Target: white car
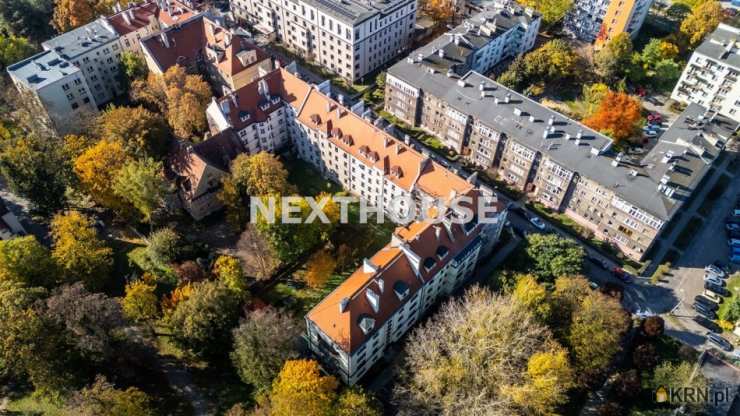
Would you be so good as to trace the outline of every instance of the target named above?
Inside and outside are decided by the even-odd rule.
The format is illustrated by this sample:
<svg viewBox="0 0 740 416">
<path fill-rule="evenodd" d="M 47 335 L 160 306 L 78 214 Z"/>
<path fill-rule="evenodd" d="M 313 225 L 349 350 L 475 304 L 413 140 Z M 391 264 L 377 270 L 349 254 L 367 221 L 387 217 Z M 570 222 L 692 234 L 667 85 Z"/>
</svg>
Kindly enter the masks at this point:
<svg viewBox="0 0 740 416">
<path fill-rule="evenodd" d="M 653 130 L 649 130 L 643 132 L 646 137 L 656 137 L 658 136 L 658 132 Z"/>
<path fill-rule="evenodd" d="M 724 285 L 724 284 L 723 280 L 716 275 L 709 273 L 704 275 L 704 281 L 710 283 L 720 286 L 720 287 Z"/>
<path fill-rule="evenodd" d="M 540 230 L 545 230 L 546 226 L 546 225 L 539 217 L 533 216 L 529 218 L 530 223 Z"/>
<path fill-rule="evenodd" d="M 721 278 L 723 278 L 727 276 L 726 272 L 723 270 L 718 266 L 714 264 L 711 264 L 706 266 L 704 270 L 709 273 L 716 275 Z"/>
</svg>

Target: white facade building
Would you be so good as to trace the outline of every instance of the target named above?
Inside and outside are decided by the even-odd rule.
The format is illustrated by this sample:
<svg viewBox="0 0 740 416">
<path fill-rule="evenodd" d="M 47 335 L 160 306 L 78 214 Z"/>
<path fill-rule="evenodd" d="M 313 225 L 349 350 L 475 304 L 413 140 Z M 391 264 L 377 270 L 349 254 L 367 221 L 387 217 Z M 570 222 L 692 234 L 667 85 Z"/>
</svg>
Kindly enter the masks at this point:
<svg viewBox="0 0 740 416">
<path fill-rule="evenodd" d="M 721 23 L 717 29 L 695 50 L 690 59 L 672 93 L 671 98 L 684 104 L 695 103 L 713 110 L 734 120 L 740 122 L 740 41 L 740 29 Z"/>
<path fill-rule="evenodd" d="M 321 65 L 344 78 L 354 82 L 386 63 L 408 47 L 413 34 L 416 17 L 416 0 L 342 0 L 233 0 L 230 5 L 235 17 L 253 24 L 257 31 L 271 35 L 288 47 L 311 61 Z"/>
</svg>

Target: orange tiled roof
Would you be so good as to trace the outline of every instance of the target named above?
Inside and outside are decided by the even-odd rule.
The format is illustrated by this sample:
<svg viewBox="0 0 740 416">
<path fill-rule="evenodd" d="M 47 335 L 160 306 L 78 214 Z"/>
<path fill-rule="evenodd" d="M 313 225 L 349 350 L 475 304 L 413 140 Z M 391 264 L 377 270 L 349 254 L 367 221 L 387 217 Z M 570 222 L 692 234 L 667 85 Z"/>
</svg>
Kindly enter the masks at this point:
<svg viewBox="0 0 740 416">
<path fill-rule="evenodd" d="M 196 15 L 198 11 L 176 0 L 163 0 L 163 5 L 166 1 L 168 8 L 161 7 L 158 12 L 157 18 L 161 24 L 168 27 L 173 26 L 186 20 Z"/>
</svg>

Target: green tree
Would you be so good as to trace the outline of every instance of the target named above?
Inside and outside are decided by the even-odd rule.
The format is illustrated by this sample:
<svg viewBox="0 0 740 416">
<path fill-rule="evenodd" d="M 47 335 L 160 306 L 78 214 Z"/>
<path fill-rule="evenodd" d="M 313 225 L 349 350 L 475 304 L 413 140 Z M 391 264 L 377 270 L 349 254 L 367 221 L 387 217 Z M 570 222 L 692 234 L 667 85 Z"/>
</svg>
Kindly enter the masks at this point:
<svg viewBox="0 0 740 416">
<path fill-rule="evenodd" d="M 518 55 L 512 62 L 507 69 L 507 70 L 500 75 L 497 80 L 499 83 L 509 88 L 521 91 L 524 89 L 526 80 L 526 65 L 523 55 Z"/>
<path fill-rule="evenodd" d="M 512 293 L 512 297 L 521 304 L 532 312 L 540 319 L 545 323 L 550 316 L 550 307 L 547 290 L 544 285 L 540 284 L 534 276 L 530 275 L 522 275 L 517 278 L 517 283 Z"/>
<path fill-rule="evenodd" d="M 74 394 L 69 401 L 64 413 L 70 416 L 96 416 L 100 415 L 113 416 L 156 416 L 155 412 L 148 395 L 137 388 L 131 387 L 124 390 L 116 388 L 102 376 L 97 376 L 94 383 Z"/>
<path fill-rule="evenodd" d="M 147 247 L 147 255 L 151 260 L 160 265 L 166 265 L 171 263 L 178 257 L 180 250 L 180 237 L 174 229 L 170 228 L 163 228 L 150 234 Z"/>
<path fill-rule="evenodd" d="M 464 298 L 450 301 L 441 308 L 434 318 L 412 332 L 405 346 L 406 357 L 394 398 L 405 414 L 437 415 L 524 414 L 521 409 L 525 395 L 521 388 L 529 384 L 550 381 L 550 390 L 542 392 L 541 403 L 547 414 L 553 413 L 558 405 L 565 402 L 562 392 L 568 389 L 572 381 L 563 368 L 562 348 L 554 341 L 548 328 L 538 321 L 531 312 L 509 297 L 499 296 L 485 289 L 474 287 L 466 292 Z M 551 354 L 553 363 L 540 363 L 540 354 Z M 532 371 L 527 371 L 532 361 Z"/>
<path fill-rule="evenodd" d="M 82 281 L 90 289 L 101 289 L 109 277 L 113 265 L 112 250 L 97 235 L 91 219 L 76 211 L 71 211 L 67 213 L 54 215 L 51 225 L 51 233 L 53 240 L 52 257 L 56 263 L 60 267 L 66 281 Z"/>
<path fill-rule="evenodd" d="M 633 51 L 633 46 L 629 33 L 624 32 L 617 35 L 612 39 L 600 50 L 594 56 L 594 64 L 596 72 L 601 78 L 608 82 L 612 82 L 623 77 L 629 67 Z"/>
<path fill-rule="evenodd" d="M 596 373 L 607 368 L 613 357 L 620 347 L 619 343 L 622 335 L 628 328 L 629 324 L 628 317 L 617 300 L 597 292 L 591 292 L 581 302 L 573 314 L 568 336 L 568 342 L 574 358 L 574 364 L 581 371 L 588 373 Z"/>
<path fill-rule="evenodd" d="M 690 46 L 698 45 L 708 33 L 713 32 L 722 20 L 722 7 L 718 1 L 710 0 L 699 4 L 693 7 L 690 15 L 683 20 L 680 27 L 680 31 L 686 38 Z"/>
<path fill-rule="evenodd" d="M 214 265 L 214 273 L 225 286 L 238 293 L 242 294 L 247 290 L 246 279 L 239 259 L 231 256 L 222 255 L 218 257 Z"/>
<path fill-rule="evenodd" d="M 547 282 L 553 282 L 558 276 L 575 275 L 579 274 L 582 270 L 585 253 L 582 247 L 576 242 L 570 239 L 561 237 L 555 234 L 534 234 L 527 236 L 527 241 L 526 252 L 532 263 L 532 272 L 540 281 Z"/>
<path fill-rule="evenodd" d="M 164 207 L 165 198 L 169 188 L 168 183 L 164 176 L 162 163 L 150 158 L 146 158 L 129 162 L 118 171 L 113 187 L 114 193 L 138 210 L 144 222 L 151 223 L 152 217 L 156 211 Z"/>
<path fill-rule="evenodd" d="M 337 380 L 331 376 L 324 376 L 320 374 L 318 363 L 311 360 L 289 360 L 285 364 L 275 380 L 273 384 L 270 396 L 271 416 L 311 416 L 331 414 L 333 403 L 336 397 Z"/>
<path fill-rule="evenodd" d="M 267 390 L 279 372 L 285 361 L 299 357 L 297 341 L 301 331 L 300 325 L 290 314 L 268 307 L 251 312 L 233 332 L 234 346 L 230 356 L 233 364 L 242 380 L 246 383 L 253 385 L 258 391 Z"/>
<path fill-rule="evenodd" d="M 732 322 L 737 322 L 740 318 L 740 297 L 735 297 L 731 299 L 730 304 L 728 308 L 724 310 L 724 316 L 719 316 L 724 320 Z"/>
<path fill-rule="evenodd" d="M 0 330 L 4 334 L 9 334 L 13 332 L 8 329 L 16 323 L 13 321 L 35 302 L 47 295 L 47 291 L 39 287 L 29 287 L 16 281 L 4 280 L 0 280 L 0 319 Z M 0 340 L 0 378 L 5 378 L 10 377 L 13 369 L 13 363 L 5 361 L 9 356 L 4 349 L 8 346 Z"/>
<path fill-rule="evenodd" d="M 381 416 L 382 412 L 380 407 L 374 398 L 367 393 L 356 387 L 345 389 L 338 398 L 335 407 L 334 414 L 337 416 Z"/>
<path fill-rule="evenodd" d="M 187 348 L 197 355 L 202 356 L 217 356 L 224 353 L 223 346 L 231 344 L 231 329 L 236 326 L 239 316 L 239 297 L 219 282 L 209 281 L 194 283 L 190 297 L 178 303 L 175 309 L 169 317 L 168 323 L 172 330 L 174 341 L 181 346 Z"/>
<path fill-rule="evenodd" d="M 655 369 L 652 377 L 649 381 L 649 386 L 656 390 L 659 387 L 670 388 L 677 390 L 683 388 L 692 388 L 696 391 L 703 390 L 708 387 L 708 382 L 701 371 L 695 371 L 695 365 L 691 362 L 684 361 L 679 363 L 664 362 L 659 365 Z M 680 403 L 681 397 L 677 397 L 678 402 L 672 402 L 673 405 L 684 404 L 692 407 L 698 403 L 690 401 L 685 403 Z"/>
<path fill-rule="evenodd" d="M 40 138 L 31 134 L 31 136 L 14 138 L 0 143 L 0 173 L 5 179 L 10 190 L 15 193 L 27 199 L 32 203 L 35 210 L 44 215 L 49 215 L 64 207 L 66 203 L 65 192 L 70 181 L 71 174 L 61 153 L 61 149 L 56 140 L 48 138 Z"/>
<path fill-rule="evenodd" d="M 165 121 L 162 117 L 142 107 L 120 107 L 112 106 L 100 115 L 97 120 L 98 134 L 101 138 L 122 143 L 127 153 L 134 157 L 140 158 L 145 156 L 160 157 L 166 153 L 169 142 L 169 135 Z"/>
<path fill-rule="evenodd" d="M 153 319 L 159 316 L 158 303 L 158 298 L 155 292 L 156 286 L 143 280 L 136 280 L 127 284 L 125 290 L 125 295 L 121 301 L 123 312 L 127 318 L 136 321 L 144 321 Z"/>
<path fill-rule="evenodd" d="M 499 81 L 506 86 L 519 90 L 524 90 L 533 83 L 541 82 L 548 83 L 559 83 L 575 78 L 579 72 L 579 57 L 566 42 L 559 39 L 554 39 L 523 56 L 522 60 L 516 59 L 509 68 L 500 76 Z"/>
<path fill-rule="evenodd" d="M 4 241 L 0 241 L 0 281 L 9 281 L 18 282 L 28 286 L 50 286 L 56 279 L 56 270 L 55 265 L 51 258 L 49 251 L 38 242 L 34 236 L 24 236 Z"/>
<path fill-rule="evenodd" d="M 49 23 L 52 19 L 54 5 L 52 0 L 0 0 L 0 28 L 12 35 L 17 36 L 26 37 L 36 42 L 44 41 L 51 37 L 55 32 Z"/>
<path fill-rule="evenodd" d="M 121 55 L 121 72 L 120 76 L 122 83 L 126 88 L 127 90 L 131 88 L 132 84 L 135 80 L 144 80 L 148 73 L 148 69 L 145 60 L 140 55 L 130 51 L 124 51 Z"/>
<path fill-rule="evenodd" d="M 36 49 L 25 37 L 17 37 L 12 35 L 8 36 L 0 34 L 0 70 L 4 70 L 7 66 L 20 61 L 33 54 Z"/>
</svg>

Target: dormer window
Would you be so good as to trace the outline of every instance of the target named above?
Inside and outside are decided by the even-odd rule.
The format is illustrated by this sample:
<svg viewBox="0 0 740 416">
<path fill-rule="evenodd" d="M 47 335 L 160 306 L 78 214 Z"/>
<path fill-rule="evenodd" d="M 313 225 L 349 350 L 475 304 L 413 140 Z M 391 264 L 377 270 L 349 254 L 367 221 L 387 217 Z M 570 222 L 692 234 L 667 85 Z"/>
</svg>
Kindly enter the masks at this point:
<svg viewBox="0 0 740 416">
<path fill-rule="evenodd" d="M 361 314 L 358 320 L 358 324 L 363 333 L 363 334 L 368 335 L 374 328 L 375 320 L 372 318 L 368 316 L 363 314 L 362 316 Z"/>
<path fill-rule="evenodd" d="M 372 308 L 375 313 L 378 313 L 380 309 L 380 299 L 378 294 L 370 288 L 366 288 L 366 297 Z"/>
<path fill-rule="evenodd" d="M 403 301 L 408 295 L 410 292 L 409 286 L 404 282 L 399 280 L 394 283 L 393 288 L 395 295 L 398 297 L 399 301 Z"/>
<path fill-rule="evenodd" d="M 445 246 L 441 245 L 437 248 L 436 253 L 437 256 L 440 260 L 443 259 L 448 255 L 449 251 L 449 249 Z"/>
<path fill-rule="evenodd" d="M 245 122 L 249 120 L 251 117 L 252 116 L 248 113 L 250 112 L 242 111 L 239 114 L 239 118 L 241 122 Z"/>
<path fill-rule="evenodd" d="M 427 257 L 424 261 L 423 263 L 424 267 L 427 272 L 434 268 L 435 264 L 436 266 L 436 261 L 431 257 Z"/>
</svg>

